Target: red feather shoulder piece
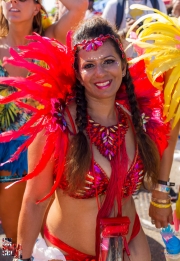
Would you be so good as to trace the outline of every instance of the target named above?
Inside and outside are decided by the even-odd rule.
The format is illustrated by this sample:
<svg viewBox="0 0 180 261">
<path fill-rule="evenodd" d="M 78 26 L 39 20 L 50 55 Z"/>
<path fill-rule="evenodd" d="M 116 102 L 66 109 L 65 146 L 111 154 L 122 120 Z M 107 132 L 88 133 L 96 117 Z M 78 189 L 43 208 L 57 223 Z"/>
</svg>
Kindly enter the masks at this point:
<svg viewBox="0 0 180 261">
<path fill-rule="evenodd" d="M 23 135 L 27 136 L 27 140 L 18 149 L 11 157 L 8 162 L 11 162 L 16 159 L 22 151 L 26 149 L 32 142 L 38 133 L 43 129 L 45 129 L 46 141 L 41 159 L 32 173 L 30 173 L 21 180 L 24 181 L 32 178 L 39 174 L 42 171 L 53 154 L 57 162 L 56 169 L 56 180 L 50 192 L 45 198 L 39 201 L 44 200 L 54 192 L 58 185 L 63 171 L 64 163 L 68 142 L 68 131 L 67 124 L 63 116 L 65 108 L 67 96 L 72 93 L 72 88 L 75 83 L 75 75 L 73 67 L 73 57 L 70 45 L 70 34 L 68 37 L 68 43 L 67 47 L 53 39 L 45 38 L 36 34 L 27 37 L 30 42 L 28 46 L 20 46 L 21 53 L 16 53 L 12 48 L 10 51 L 12 57 L 8 59 L 5 59 L 5 63 L 10 63 L 14 65 L 26 68 L 31 74 L 26 78 L 16 77 L 0 78 L 0 84 L 16 87 L 18 91 L 6 97 L 0 99 L 0 103 L 4 103 L 14 102 L 21 106 L 24 110 L 29 110 L 32 114 L 31 118 L 17 131 L 11 131 L 0 133 L 0 142 L 6 142 L 10 140 L 15 139 Z M 22 101 L 25 99 L 29 99 L 30 98 L 39 102 L 40 105 L 36 108 Z M 33 63 L 34 59 L 43 61 L 46 65 L 45 68 Z"/>
<path fill-rule="evenodd" d="M 163 115 L 164 97 L 164 93 L 153 86 L 149 80 L 146 74 L 144 61 L 143 60 L 133 65 L 129 68 L 135 89 L 135 93 L 138 103 L 142 118 L 143 122 L 143 127 L 146 132 L 155 143 L 157 146 L 161 157 L 168 144 L 168 141 L 170 129 L 169 123 L 165 123 L 165 118 Z M 126 92 L 126 88 L 123 84 L 120 89 L 117 95 L 117 101 L 130 111 L 130 107 L 128 101 Z M 158 81 L 163 83 L 163 78 L 159 76 Z"/>
</svg>

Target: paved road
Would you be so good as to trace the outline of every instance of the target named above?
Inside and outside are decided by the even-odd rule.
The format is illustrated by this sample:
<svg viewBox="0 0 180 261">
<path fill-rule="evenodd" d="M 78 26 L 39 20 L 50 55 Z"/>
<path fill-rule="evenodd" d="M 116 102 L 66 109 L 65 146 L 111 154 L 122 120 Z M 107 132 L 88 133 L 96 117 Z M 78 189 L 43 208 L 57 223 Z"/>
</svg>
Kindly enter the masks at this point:
<svg viewBox="0 0 180 261">
<path fill-rule="evenodd" d="M 134 197 L 135 202 L 138 214 L 139 214 L 141 223 L 145 232 L 147 236 L 151 251 L 152 257 L 152 261 L 165 261 L 165 258 L 163 253 L 164 251 L 164 247 L 160 234 L 159 230 L 154 227 L 151 223 L 150 219 L 148 215 L 148 210 L 150 198 L 150 194 L 148 191 L 142 190 L 139 194 Z M 175 182 L 177 184 L 176 185 L 175 189 L 177 192 L 180 184 L 180 140 L 178 140 L 177 146 L 175 151 L 173 164 L 171 172 L 171 180 Z M 12 261 L 12 257 L 3 257 L 0 252 L 0 261 Z M 0 241 L 2 237 L 4 237 L 1 225 L 0 227 Z M 173 208 L 175 208 L 175 204 L 173 204 Z M 180 237 L 180 233 L 176 234 Z M 146 261 L 145 258 L 144 261 Z"/>
</svg>

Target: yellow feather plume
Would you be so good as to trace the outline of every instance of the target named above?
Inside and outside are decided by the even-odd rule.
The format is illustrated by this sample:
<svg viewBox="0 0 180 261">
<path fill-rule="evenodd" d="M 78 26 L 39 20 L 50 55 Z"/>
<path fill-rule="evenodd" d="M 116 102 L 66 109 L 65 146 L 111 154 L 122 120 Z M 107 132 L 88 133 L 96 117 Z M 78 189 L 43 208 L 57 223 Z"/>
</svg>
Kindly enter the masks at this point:
<svg viewBox="0 0 180 261">
<path fill-rule="evenodd" d="M 131 5 L 130 9 L 138 9 L 148 11 L 153 11 L 154 13 L 149 14 L 145 15 L 136 21 L 130 29 L 127 35 L 127 39 L 130 43 L 127 49 L 134 44 L 144 49 L 144 53 L 130 61 L 130 63 L 134 63 L 141 60 L 145 60 L 146 68 L 147 75 L 149 79 L 155 87 L 160 89 L 164 88 L 164 95 L 165 99 L 164 110 L 164 114 L 167 118 L 167 121 L 174 119 L 173 127 L 176 125 L 180 118 L 180 18 L 174 18 L 170 17 L 163 13 L 157 10 L 143 5 L 135 4 L 136 5 Z M 144 24 L 136 31 L 138 38 L 137 40 L 133 40 L 128 37 L 130 33 L 142 20 Z M 164 83 L 159 83 L 157 79 L 162 73 L 165 77 Z"/>
<path fill-rule="evenodd" d="M 176 214 L 178 219 L 180 220 L 180 193 L 179 191 L 178 200 L 176 202 Z"/>
<path fill-rule="evenodd" d="M 52 23 L 49 17 L 48 16 L 45 12 L 41 10 L 41 14 L 42 26 L 45 31 Z"/>
</svg>

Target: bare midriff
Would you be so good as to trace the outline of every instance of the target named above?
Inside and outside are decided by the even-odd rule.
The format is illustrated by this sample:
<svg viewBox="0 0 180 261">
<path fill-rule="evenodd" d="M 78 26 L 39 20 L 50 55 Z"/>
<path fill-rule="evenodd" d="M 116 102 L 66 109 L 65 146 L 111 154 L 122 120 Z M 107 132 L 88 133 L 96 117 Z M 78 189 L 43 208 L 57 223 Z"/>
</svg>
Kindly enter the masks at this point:
<svg viewBox="0 0 180 261">
<path fill-rule="evenodd" d="M 62 190 L 58 189 L 55 199 L 52 204 L 48 213 L 46 224 L 50 233 L 64 242 L 70 246 L 80 251 L 89 255 L 95 255 L 95 244 L 96 238 L 95 234 L 96 228 L 96 218 L 98 211 L 97 202 L 97 198 L 83 199 L 75 199 L 65 194 Z M 122 215 L 129 217 L 131 222 L 130 225 L 129 232 L 127 236 L 127 240 L 128 242 L 131 235 L 135 217 L 136 212 L 134 202 L 131 196 L 129 198 L 123 199 L 122 204 Z M 52 246 L 52 244 L 45 238 L 48 246 Z M 104 196 L 100 196 L 99 199 L 102 203 Z M 117 215 L 113 209 L 112 216 Z"/>
</svg>

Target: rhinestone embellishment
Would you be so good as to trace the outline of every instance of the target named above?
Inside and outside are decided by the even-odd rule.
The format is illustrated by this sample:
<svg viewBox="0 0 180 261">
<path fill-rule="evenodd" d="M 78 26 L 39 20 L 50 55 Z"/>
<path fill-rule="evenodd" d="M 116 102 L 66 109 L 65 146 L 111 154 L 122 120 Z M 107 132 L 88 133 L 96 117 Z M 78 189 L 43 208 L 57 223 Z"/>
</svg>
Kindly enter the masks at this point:
<svg viewBox="0 0 180 261">
<path fill-rule="evenodd" d="M 128 129 L 127 118 L 125 114 L 121 108 L 117 104 L 118 114 L 118 121 L 119 121 L 117 125 L 113 125 L 109 127 L 107 127 L 103 126 L 98 123 L 96 123 L 88 114 L 88 126 L 86 127 L 86 131 L 88 136 L 92 143 L 96 146 L 100 153 L 110 161 L 111 161 L 114 156 L 115 156 L 117 152 L 119 147 L 123 141 L 125 137 L 125 135 Z"/>
</svg>

